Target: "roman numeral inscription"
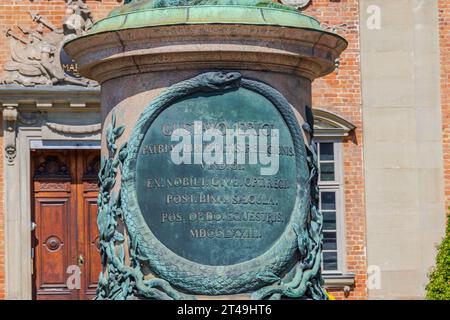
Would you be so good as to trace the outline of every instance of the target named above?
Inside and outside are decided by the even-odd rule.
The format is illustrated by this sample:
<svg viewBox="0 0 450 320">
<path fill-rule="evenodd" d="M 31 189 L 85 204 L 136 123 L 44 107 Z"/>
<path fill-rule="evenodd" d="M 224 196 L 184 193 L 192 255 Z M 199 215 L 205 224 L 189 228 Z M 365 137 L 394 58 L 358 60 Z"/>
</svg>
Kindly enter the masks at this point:
<svg viewBox="0 0 450 320">
<path fill-rule="evenodd" d="M 175 103 L 161 113 L 148 128 L 140 147 L 136 165 L 136 183 L 138 203 L 149 228 L 159 241 L 176 254 L 191 261 L 211 266 L 232 265 L 252 259 L 264 253 L 273 245 L 285 230 L 289 222 L 297 193 L 295 150 L 290 132 L 279 112 L 267 99 L 249 90 L 242 89 L 222 95 L 201 95 Z"/>
</svg>

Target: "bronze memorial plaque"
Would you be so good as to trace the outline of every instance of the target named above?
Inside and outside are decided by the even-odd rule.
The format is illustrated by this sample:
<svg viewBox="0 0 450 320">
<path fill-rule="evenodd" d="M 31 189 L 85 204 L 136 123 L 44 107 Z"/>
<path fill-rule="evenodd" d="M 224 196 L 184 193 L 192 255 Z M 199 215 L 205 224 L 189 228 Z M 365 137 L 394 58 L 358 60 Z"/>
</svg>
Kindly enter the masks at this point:
<svg viewBox="0 0 450 320">
<path fill-rule="evenodd" d="M 296 189 L 294 146 L 286 124 L 278 111 L 268 99 L 244 88 L 224 94 L 196 94 L 175 103 L 161 113 L 146 132 L 137 158 L 136 169 L 137 196 L 140 209 L 152 233 L 171 251 L 191 261 L 211 266 L 230 265 L 250 260 L 264 253 L 280 237 L 289 221 L 294 204 Z M 273 155 L 271 140 L 278 137 L 270 134 L 275 129 L 279 131 L 279 152 Z M 241 152 L 244 161 L 237 162 Z M 212 157 L 214 161 L 208 163 L 206 157 Z M 229 146 L 235 151 L 226 152 Z M 179 163 L 177 157 L 185 161 Z"/>
<path fill-rule="evenodd" d="M 214 295 L 250 292 L 281 279 L 299 260 L 299 245 L 303 245 L 309 235 L 306 229 L 310 204 L 310 169 L 303 137 L 290 105 L 279 92 L 260 82 L 243 79 L 239 73 L 210 72 L 173 86 L 150 103 L 139 119 L 128 141 L 123 168 L 121 196 L 125 222 L 129 231 L 133 249 L 132 254 L 156 276 L 187 293 Z"/>
</svg>

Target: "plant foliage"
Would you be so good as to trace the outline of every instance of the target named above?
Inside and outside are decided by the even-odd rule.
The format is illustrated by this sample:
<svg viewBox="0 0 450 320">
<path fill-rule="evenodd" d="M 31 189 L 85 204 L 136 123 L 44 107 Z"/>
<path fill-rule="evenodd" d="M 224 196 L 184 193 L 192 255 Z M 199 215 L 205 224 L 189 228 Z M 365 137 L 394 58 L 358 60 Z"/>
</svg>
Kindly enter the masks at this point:
<svg viewBox="0 0 450 320">
<path fill-rule="evenodd" d="M 436 265 L 431 271 L 429 275 L 430 281 L 426 288 L 426 298 L 429 300 L 450 300 L 450 214 L 447 219 L 447 223 L 446 234 L 444 239 L 438 248 L 438 251 L 436 259 Z"/>
</svg>

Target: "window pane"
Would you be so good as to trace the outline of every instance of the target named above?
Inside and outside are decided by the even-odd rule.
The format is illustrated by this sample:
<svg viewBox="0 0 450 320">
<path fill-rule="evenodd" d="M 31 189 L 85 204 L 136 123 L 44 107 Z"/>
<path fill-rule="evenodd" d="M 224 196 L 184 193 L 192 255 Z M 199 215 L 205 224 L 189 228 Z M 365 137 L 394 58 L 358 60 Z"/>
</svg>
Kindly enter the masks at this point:
<svg viewBox="0 0 450 320">
<path fill-rule="evenodd" d="M 325 211 L 326 210 L 336 210 L 336 196 L 335 192 L 321 192 L 321 197 L 320 195 L 321 203 L 321 209 Z"/>
<path fill-rule="evenodd" d="M 320 180 L 323 181 L 335 181 L 334 163 L 320 163 Z"/>
<path fill-rule="evenodd" d="M 342 164 L 336 155 L 335 143 L 329 142 L 322 142 L 318 144 L 319 172 L 320 206 L 323 216 L 323 240 L 322 244 L 323 248 L 323 271 L 338 271 L 339 266 L 338 261 L 339 254 L 338 249 L 337 238 L 339 233 L 337 219 L 340 219 L 342 214 L 337 207 L 337 195 L 340 195 L 341 186 L 337 180 L 337 170 L 340 170 Z M 337 186 L 328 184 L 331 182 Z"/>
<path fill-rule="evenodd" d="M 336 270 L 338 269 L 337 260 L 337 253 L 335 252 L 324 252 L 323 255 L 323 260 L 324 270 L 329 271 Z"/>
<path fill-rule="evenodd" d="M 334 144 L 332 143 L 320 143 L 320 161 L 333 161 L 334 159 Z"/>
<path fill-rule="evenodd" d="M 337 243 L 336 236 L 336 232 L 324 232 L 323 241 L 323 250 L 337 250 Z"/>
<path fill-rule="evenodd" d="M 323 212 L 323 229 L 326 230 L 336 230 L 336 216 L 335 212 Z"/>
</svg>

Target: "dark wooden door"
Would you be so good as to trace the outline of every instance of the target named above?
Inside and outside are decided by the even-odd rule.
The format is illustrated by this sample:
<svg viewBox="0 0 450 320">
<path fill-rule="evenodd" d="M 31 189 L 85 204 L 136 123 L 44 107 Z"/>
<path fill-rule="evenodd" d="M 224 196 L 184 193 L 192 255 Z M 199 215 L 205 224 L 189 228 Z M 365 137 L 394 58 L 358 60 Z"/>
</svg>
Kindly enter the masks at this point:
<svg viewBox="0 0 450 320">
<path fill-rule="evenodd" d="M 95 295 L 95 290 L 99 273 L 101 269 L 98 246 L 97 214 L 98 172 L 100 161 L 99 151 L 77 150 L 68 150 L 64 151 L 36 151 L 32 153 L 32 164 L 34 217 L 35 227 L 33 232 L 34 268 L 33 280 L 34 288 L 33 296 L 37 299 L 48 299 L 52 300 L 61 299 L 92 299 Z"/>
</svg>

